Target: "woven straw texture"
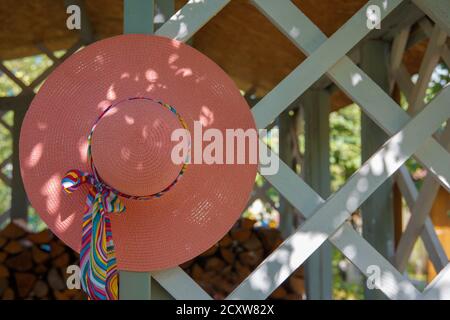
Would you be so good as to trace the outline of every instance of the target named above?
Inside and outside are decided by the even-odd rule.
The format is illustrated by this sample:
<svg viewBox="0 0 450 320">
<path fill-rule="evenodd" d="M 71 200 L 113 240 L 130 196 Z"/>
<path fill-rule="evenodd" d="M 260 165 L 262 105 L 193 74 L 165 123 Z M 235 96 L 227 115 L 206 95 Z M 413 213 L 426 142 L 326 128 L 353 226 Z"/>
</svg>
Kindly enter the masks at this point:
<svg viewBox="0 0 450 320">
<path fill-rule="evenodd" d="M 231 79 L 212 61 L 194 49 L 181 43 L 161 37 L 141 35 L 123 35 L 96 42 L 73 55 L 57 68 L 46 81 L 33 101 L 23 123 L 20 139 L 21 172 L 30 202 L 52 231 L 69 246 L 79 252 L 81 241 L 82 214 L 86 200 L 87 186 L 69 195 L 62 190 L 60 182 L 65 172 L 75 168 L 89 172 L 87 160 L 87 137 L 95 120 L 111 103 L 134 97 L 147 97 L 162 101 L 175 107 L 185 120 L 190 130 L 194 129 L 194 121 L 202 121 L 203 129 L 214 128 L 225 134 L 225 130 L 241 128 L 245 130 L 256 127 L 248 106 Z M 121 215 L 112 215 L 112 225 L 119 270 L 150 271 L 176 266 L 194 257 L 209 248 L 222 237 L 237 219 L 245 207 L 255 179 L 257 164 L 190 164 L 178 184 L 160 198 L 144 201 L 123 199 L 127 211 Z M 99 172 L 104 180 L 113 184 L 120 191 L 145 194 L 166 186 L 178 173 L 180 166 L 169 163 L 168 147 L 170 131 L 180 125 L 170 112 L 155 104 L 140 105 L 136 103 L 120 103 L 111 114 L 102 119 L 93 136 L 92 153 Z"/>
</svg>

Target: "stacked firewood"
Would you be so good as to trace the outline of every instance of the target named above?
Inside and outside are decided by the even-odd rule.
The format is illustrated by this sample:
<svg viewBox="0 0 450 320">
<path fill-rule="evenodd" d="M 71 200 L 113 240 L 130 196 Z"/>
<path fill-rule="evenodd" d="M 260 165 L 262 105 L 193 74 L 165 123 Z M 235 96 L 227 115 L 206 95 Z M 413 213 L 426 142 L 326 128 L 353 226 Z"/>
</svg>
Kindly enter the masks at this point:
<svg viewBox="0 0 450 320">
<path fill-rule="evenodd" d="M 276 229 L 262 228 L 254 228 L 255 220 L 241 219 L 219 242 L 199 256 L 185 263 L 181 266 L 203 289 L 216 299 L 223 299 L 239 285 L 271 252 L 275 250 L 282 241 L 281 233 Z M 301 300 L 304 294 L 304 287 L 303 270 L 300 268 L 276 290 L 272 294 L 270 298 L 274 299 L 293 300 Z"/>
<path fill-rule="evenodd" d="M 68 276 L 66 268 L 70 265 L 78 265 L 78 254 L 65 245 L 48 230 L 33 234 L 15 223 L 11 223 L 0 232 L 0 299 L 82 299 L 86 298 L 81 290 L 68 289 L 66 282 Z M 218 243 L 199 256 L 180 266 L 207 292 L 216 299 L 223 299 L 245 279 L 282 241 L 281 233 L 275 229 L 254 227 L 255 220 L 241 219 Z M 301 299 L 304 294 L 304 285 L 302 269 L 299 269 L 269 297 L 273 299 L 285 299 L 294 300 Z"/>
<path fill-rule="evenodd" d="M 0 299 L 56 299 L 60 300 L 77 299 L 84 299 L 84 294 L 79 290 L 74 289 L 70 290 L 67 287 L 66 282 L 68 275 L 66 271 L 69 265 L 78 265 L 78 255 L 66 246 L 49 231 L 45 230 L 39 233 L 31 233 L 15 223 L 11 223 L 4 229 L 0 233 Z"/>
</svg>

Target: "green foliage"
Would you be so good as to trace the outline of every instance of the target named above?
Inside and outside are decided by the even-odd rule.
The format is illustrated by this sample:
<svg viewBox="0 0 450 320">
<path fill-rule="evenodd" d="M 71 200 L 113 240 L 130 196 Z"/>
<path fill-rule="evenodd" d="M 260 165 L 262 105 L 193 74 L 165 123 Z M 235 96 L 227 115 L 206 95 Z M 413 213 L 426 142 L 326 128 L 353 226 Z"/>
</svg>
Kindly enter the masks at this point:
<svg viewBox="0 0 450 320">
<path fill-rule="evenodd" d="M 337 250 L 333 250 L 332 264 L 333 280 L 333 290 L 332 294 L 334 299 L 339 300 L 360 300 L 364 298 L 364 290 L 362 284 L 360 283 L 349 282 L 345 281 L 339 271 L 339 262 L 345 259 L 345 258 L 341 252 Z"/>
<path fill-rule="evenodd" d="M 14 75 L 27 85 L 29 85 L 45 70 L 54 63 L 45 55 L 37 55 L 35 56 L 27 57 L 19 59 L 9 60 L 4 63 L 7 68 L 14 73 Z M 1 90 L 0 94 L 4 94 Z M 11 95 L 10 93 L 6 95 Z"/>
<path fill-rule="evenodd" d="M 356 103 L 348 106 L 330 114 L 330 168 L 332 180 L 331 183 L 332 191 L 336 191 L 339 187 L 343 185 L 348 178 L 360 167 L 361 138 L 360 133 L 361 127 L 360 122 L 361 112 Z"/>
<path fill-rule="evenodd" d="M 426 92 L 425 101 L 427 103 L 432 100 L 437 93 L 447 84 L 450 82 L 450 76 L 448 67 L 444 64 L 443 63 L 439 65 L 438 65 L 433 74 L 428 88 Z"/>
</svg>

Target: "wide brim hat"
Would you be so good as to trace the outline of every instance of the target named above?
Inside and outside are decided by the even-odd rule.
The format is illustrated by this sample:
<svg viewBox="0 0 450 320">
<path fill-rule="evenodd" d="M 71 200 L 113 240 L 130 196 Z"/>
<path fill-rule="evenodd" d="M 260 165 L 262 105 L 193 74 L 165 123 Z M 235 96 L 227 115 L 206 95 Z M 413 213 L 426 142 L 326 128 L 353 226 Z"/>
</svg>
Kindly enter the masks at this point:
<svg viewBox="0 0 450 320">
<path fill-rule="evenodd" d="M 191 159 L 185 170 L 182 164 L 170 162 L 174 145 L 168 132 L 184 126 L 194 136 L 194 122 L 200 123 L 203 132 L 209 129 L 219 130 L 225 138 L 227 129 L 255 129 L 255 124 L 247 103 L 234 83 L 222 69 L 208 58 L 188 45 L 162 37 L 143 35 L 123 35 L 99 41 L 84 48 L 67 59 L 49 76 L 34 99 L 23 121 L 20 138 L 20 163 L 25 189 L 32 205 L 49 228 L 70 247 L 77 251 L 81 249 L 82 221 L 88 190 L 87 185 L 68 195 L 61 186 L 61 180 L 68 170 L 75 168 L 88 173 L 92 170 L 88 155 L 88 137 L 95 126 L 90 148 L 98 174 L 105 183 L 123 193 L 139 196 L 156 193 L 173 184 L 162 196 L 144 200 L 121 198 L 127 210 L 121 214 L 110 214 L 118 269 L 133 271 L 147 271 L 163 269 L 178 265 L 198 255 L 216 243 L 231 227 L 245 208 L 254 183 L 257 167 L 256 163 L 193 163 L 194 145 L 190 145 Z"/>
</svg>

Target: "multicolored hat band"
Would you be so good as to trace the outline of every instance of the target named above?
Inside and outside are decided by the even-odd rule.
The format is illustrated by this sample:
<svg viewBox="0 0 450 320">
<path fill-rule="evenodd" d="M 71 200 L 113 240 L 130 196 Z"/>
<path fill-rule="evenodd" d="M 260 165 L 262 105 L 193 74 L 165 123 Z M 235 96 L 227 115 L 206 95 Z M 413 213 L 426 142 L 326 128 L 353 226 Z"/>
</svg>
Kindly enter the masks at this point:
<svg viewBox="0 0 450 320">
<path fill-rule="evenodd" d="M 189 152 L 184 163 L 173 162 L 171 156 L 175 143 L 170 136 L 177 129 L 187 130 L 192 137 L 198 121 L 204 129 L 214 128 L 225 136 L 228 129 L 256 130 L 255 123 L 247 103 L 234 83 L 219 66 L 195 49 L 180 42 L 158 36 L 138 35 L 123 35 L 95 42 L 74 54 L 56 68 L 42 86 L 31 104 L 22 124 L 19 149 L 21 172 L 26 192 L 32 205 L 55 235 L 80 254 L 82 286 L 91 299 L 116 299 L 118 295 L 118 270 L 144 272 L 172 268 L 197 256 L 215 244 L 232 226 L 245 208 L 255 180 L 257 164 L 188 164 Z"/>
<path fill-rule="evenodd" d="M 87 139 L 88 143 L 87 154 L 92 174 L 75 169 L 68 171 L 61 181 L 63 188 L 67 193 L 71 193 L 79 188 L 82 184 L 87 183 L 89 186 L 82 226 L 82 240 L 80 256 L 81 278 L 81 284 L 83 289 L 88 295 L 90 299 L 101 300 L 109 299 L 114 300 L 118 298 L 118 279 L 112 229 L 109 213 L 120 213 L 125 211 L 125 207 L 119 197 L 138 200 L 147 200 L 160 197 L 175 185 L 182 176 L 187 166 L 189 157 L 186 158 L 177 177 L 165 188 L 159 192 L 144 196 L 131 195 L 121 192 L 106 184 L 100 177 L 95 167 L 91 150 L 91 142 L 94 131 L 98 123 L 110 109 L 121 102 L 112 104 L 104 110 L 102 114 L 97 118 Z M 188 129 L 186 124 L 182 117 L 177 113 L 175 108 L 157 100 L 157 103 L 166 108 L 176 116 L 184 129 Z M 152 99 L 144 97 L 128 98 L 128 100 L 141 99 L 152 101 Z"/>
</svg>

